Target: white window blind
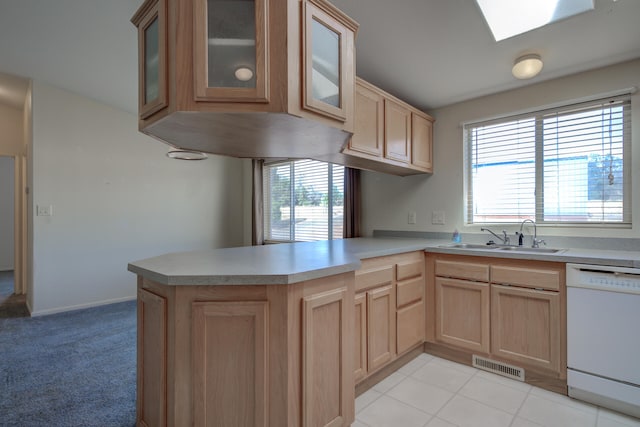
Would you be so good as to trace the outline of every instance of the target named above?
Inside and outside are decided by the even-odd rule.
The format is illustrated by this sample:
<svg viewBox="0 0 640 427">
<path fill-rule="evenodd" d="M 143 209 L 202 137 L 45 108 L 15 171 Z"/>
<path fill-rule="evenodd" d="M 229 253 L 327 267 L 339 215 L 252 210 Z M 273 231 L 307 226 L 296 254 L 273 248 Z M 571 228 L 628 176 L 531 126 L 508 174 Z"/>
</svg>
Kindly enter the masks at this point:
<svg viewBox="0 0 640 427">
<path fill-rule="evenodd" d="M 630 95 L 546 110 L 497 120 L 465 125 L 466 218 L 468 223 L 506 223 L 532 219 L 539 223 L 580 224 L 631 224 L 630 152 L 631 140 L 631 112 Z"/>
<path fill-rule="evenodd" d="M 343 236 L 344 176 L 344 167 L 312 160 L 297 160 L 264 165 L 263 173 L 264 228 L 265 240 L 282 242 L 339 239 Z"/>
</svg>

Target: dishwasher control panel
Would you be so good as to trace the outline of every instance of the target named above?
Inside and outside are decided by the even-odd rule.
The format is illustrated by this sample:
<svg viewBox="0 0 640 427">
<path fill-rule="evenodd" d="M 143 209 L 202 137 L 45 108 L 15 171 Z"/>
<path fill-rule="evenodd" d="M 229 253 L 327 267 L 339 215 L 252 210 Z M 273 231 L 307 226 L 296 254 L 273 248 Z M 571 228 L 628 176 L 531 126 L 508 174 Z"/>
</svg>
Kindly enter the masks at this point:
<svg viewBox="0 0 640 427">
<path fill-rule="evenodd" d="M 626 293 L 640 294 L 640 269 L 620 267 L 606 266 L 583 264 L 567 264 L 567 287 L 574 287 Z"/>
</svg>

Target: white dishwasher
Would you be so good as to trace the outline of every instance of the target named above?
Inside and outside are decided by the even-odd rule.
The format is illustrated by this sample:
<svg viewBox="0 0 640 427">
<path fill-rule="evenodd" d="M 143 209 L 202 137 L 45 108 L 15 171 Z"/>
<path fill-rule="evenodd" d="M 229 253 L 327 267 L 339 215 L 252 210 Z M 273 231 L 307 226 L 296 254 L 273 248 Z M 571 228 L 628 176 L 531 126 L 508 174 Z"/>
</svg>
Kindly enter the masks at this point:
<svg viewBox="0 0 640 427">
<path fill-rule="evenodd" d="M 567 264 L 567 358 L 568 374 L 567 379 L 569 396 L 628 414 L 640 418 L 640 269 L 582 264 Z"/>
</svg>

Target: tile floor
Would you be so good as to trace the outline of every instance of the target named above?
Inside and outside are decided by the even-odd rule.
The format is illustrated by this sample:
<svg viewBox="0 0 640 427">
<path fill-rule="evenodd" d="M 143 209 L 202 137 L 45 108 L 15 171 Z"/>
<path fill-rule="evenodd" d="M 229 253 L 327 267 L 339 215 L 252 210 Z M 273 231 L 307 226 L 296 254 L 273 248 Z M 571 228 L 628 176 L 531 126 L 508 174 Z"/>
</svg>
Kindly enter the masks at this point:
<svg viewBox="0 0 640 427">
<path fill-rule="evenodd" d="M 640 419 L 629 417 L 510 379 L 426 354 L 422 354 L 360 396 L 356 400 L 356 420 L 351 427 L 567 427 L 640 427 Z"/>
</svg>

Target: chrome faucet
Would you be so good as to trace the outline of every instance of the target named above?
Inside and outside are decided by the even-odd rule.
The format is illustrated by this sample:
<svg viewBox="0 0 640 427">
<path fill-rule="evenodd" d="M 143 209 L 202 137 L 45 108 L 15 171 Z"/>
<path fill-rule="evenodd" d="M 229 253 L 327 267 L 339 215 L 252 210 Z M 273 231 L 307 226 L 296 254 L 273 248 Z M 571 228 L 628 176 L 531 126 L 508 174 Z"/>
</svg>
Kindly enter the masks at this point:
<svg viewBox="0 0 640 427">
<path fill-rule="evenodd" d="M 521 224 L 520 231 L 521 232 L 517 233 L 519 237 L 519 245 L 522 246 L 523 240 L 523 228 L 525 223 L 528 222 L 532 223 L 534 227 L 534 233 L 532 243 L 532 248 L 537 248 L 539 247 L 539 243 L 542 243 L 546 245 L 546 242 L 542 239 L 537 239 L 537 227 L 535 221 L 534 221 L 530 219 L 525 219 Z"/>
<path fill-rule="evenodd" d="M 505 230 L 502 230 L 503 236 L 503 237 L 500 236 L 495 233 L 491 230 L 487 228 L 481 228 L 481 231 L 486 231 L 490 233 L 502 242 L 503 244 L 508 245 L 510 244 L 510 239 Z"/>
</svg>

